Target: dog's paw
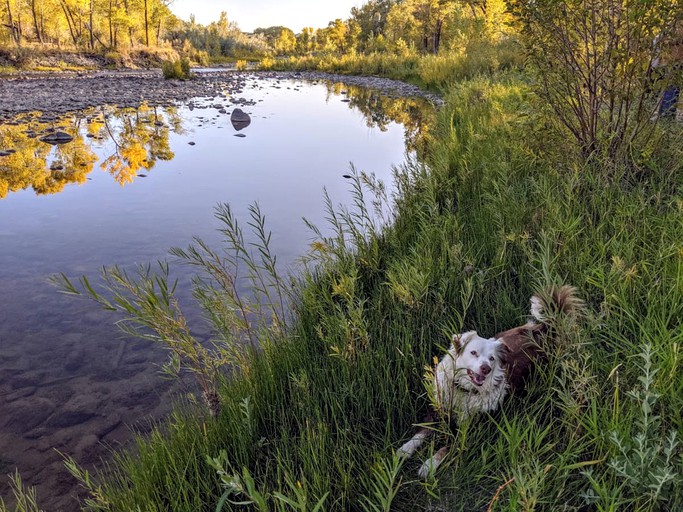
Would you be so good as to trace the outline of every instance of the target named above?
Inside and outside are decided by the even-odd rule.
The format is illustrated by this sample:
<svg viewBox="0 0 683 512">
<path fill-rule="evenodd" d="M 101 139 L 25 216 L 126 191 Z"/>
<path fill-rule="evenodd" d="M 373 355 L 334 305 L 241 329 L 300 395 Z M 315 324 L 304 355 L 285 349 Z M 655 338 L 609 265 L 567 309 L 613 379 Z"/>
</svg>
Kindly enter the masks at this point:
<svg viewBox="0 0 683 512">
<path fill-rule="evenodd" d="M 418 477 L 422 480 L 427 480 L 431 474 L 435 471 L 438 465 L 434 463 L 434 457 L 431 457 L 425 461 L 421 466 L 418 471 Z"/>
<path fill-rule="evenodd" d="M 436 471 L 443 461 L 445 457 L 447 452 L 447 447 L 442 448 L 429 458 L 423 463 L 418 471 L 418 477 L 423 480 L 427 480 Z"/>
<path fill-rule="evenodd" d="M 397 456 L 401 458 L 408 458 L 412 456 L 421 444 L 422 440 L 412 439 L 402 445 L 396 452 Z"/>
</svg>

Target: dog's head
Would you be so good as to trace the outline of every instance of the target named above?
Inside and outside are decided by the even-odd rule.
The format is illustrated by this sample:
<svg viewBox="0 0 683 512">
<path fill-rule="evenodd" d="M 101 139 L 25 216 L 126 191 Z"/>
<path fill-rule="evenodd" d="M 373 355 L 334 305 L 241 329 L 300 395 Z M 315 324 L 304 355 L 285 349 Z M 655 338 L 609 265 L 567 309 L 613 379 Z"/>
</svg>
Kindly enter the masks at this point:
<svg viewBox="0 0 683 512">
<path fill-rule="evenodd" d="M 484 338 L 479 336 L 476 331 L 470 331 L 462 334 L 453 335 L 452 342 L 457 355 L 455 363 L 458 370 L 460 370 L 458 379 L 461 385 L 479 388 L 491 382 L 495 379 L 499 380 L 503 374 L 503 370 L 506 348 L 500 341 L 494 338 Z"/>
</svg>

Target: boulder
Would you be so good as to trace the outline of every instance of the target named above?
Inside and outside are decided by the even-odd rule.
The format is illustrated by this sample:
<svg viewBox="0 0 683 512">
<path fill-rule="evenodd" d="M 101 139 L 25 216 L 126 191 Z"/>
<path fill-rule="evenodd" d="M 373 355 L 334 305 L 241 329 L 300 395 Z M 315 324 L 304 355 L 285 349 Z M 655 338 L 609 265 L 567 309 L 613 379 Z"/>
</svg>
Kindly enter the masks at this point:
<svg viewBox="0 0 683 512">
<path fill-rule="evenodd" d="M 56 144 L 62 144 L 70 142 L 73 140 L 73 137 L 65 132 L 61 131 L 56 131 L 46 135 L 40 139 L 40 141 L 51 144 L 55 145 Z"/>
<path fill-rule="evenodd" d="M 231 114 L 230 119 L 233 126 L 235 130 L 239 131 L 249 126 L 251 122 L 251 119 L 249 115 L 240 109 L 236 107 Z"/>
</svg>

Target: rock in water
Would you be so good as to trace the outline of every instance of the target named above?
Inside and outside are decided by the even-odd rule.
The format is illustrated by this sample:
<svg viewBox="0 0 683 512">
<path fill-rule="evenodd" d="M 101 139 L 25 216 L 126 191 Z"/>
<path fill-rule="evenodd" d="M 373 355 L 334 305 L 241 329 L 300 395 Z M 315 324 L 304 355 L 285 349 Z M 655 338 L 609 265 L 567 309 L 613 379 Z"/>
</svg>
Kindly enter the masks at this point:
<svg viewBox="0 0 683 512">
<path fill-rule="evenodd" d="M 62 131 L 54 131 L 56 132 L 50 133 L 39 139 L 40 141 L 51 144 L 55 145 L 56 144 L 62 144 L 70 142 L 74 139 L 72 136 Z"/>
<path fill-rule="evenodd" d="M 251 119 L 249 115 L 240 109 L 236 107 L 231 114 L 230 120 L 235 130 L 239 131 L 249 126 L 251 122 Z"/>
</svg>

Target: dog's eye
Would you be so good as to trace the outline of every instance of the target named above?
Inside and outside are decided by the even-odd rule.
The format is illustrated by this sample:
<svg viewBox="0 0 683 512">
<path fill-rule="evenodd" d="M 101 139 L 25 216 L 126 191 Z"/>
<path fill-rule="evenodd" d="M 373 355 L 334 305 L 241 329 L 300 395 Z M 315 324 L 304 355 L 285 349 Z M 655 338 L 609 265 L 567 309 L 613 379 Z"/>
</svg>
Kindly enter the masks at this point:
<svg viewBox="0 0 683 512">
<path fill-rule="evenodd" d="M 492 362 L 496 359 L 492 356 L 488 358 L 490 359 L 489 360 Z"/>
<path fill-rule="evenodd" d="M 472 355 L 476 357 L 478 356 L 478 355 L 477 351 L 473 350 L 472 352 L 471 350 L 471 355 Z"/>
</svg>

